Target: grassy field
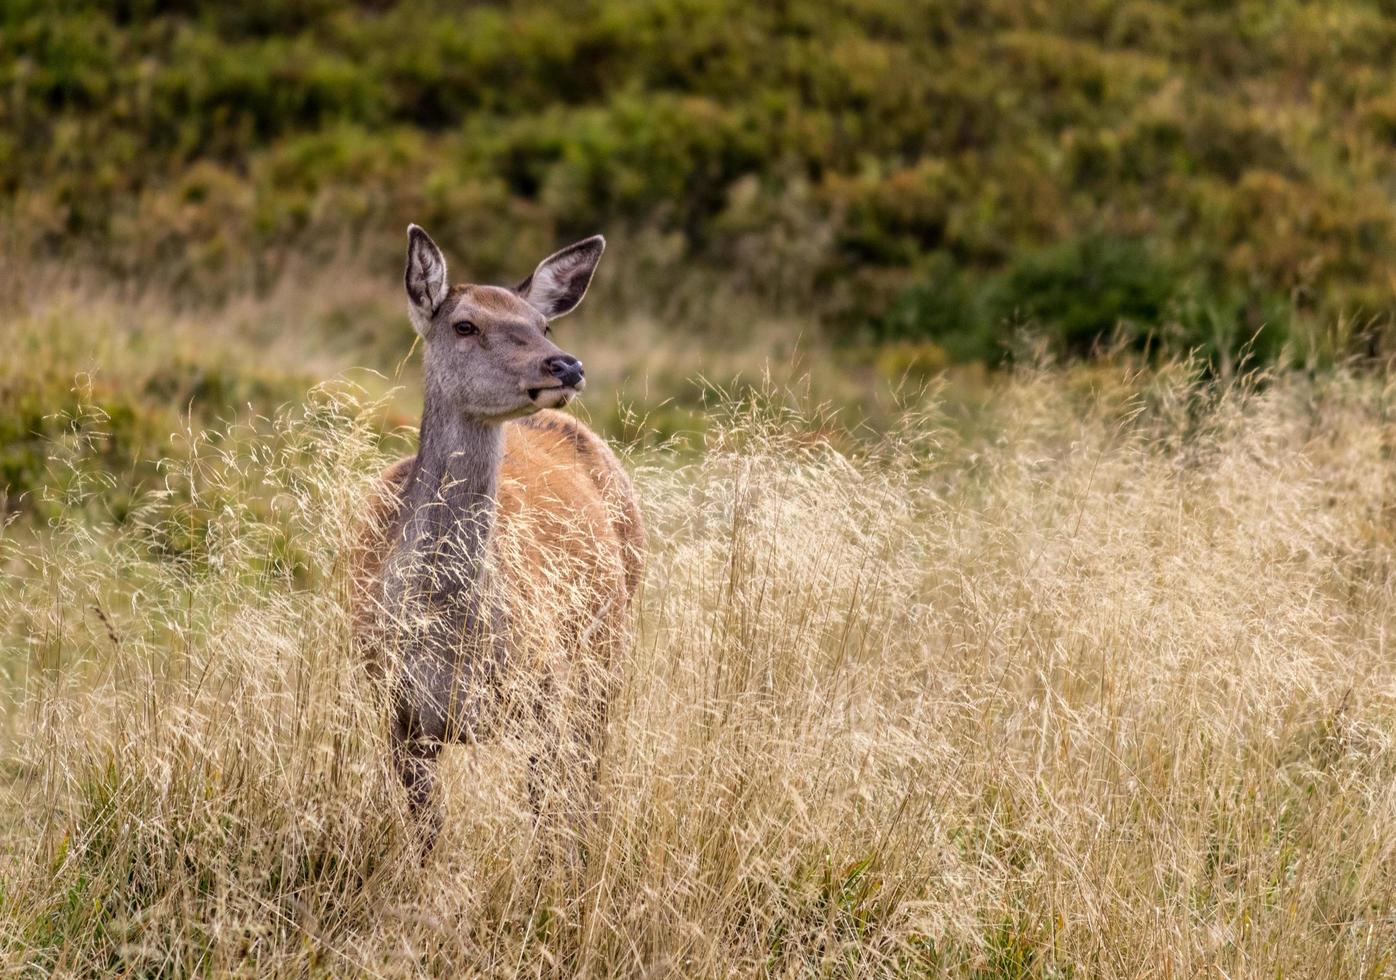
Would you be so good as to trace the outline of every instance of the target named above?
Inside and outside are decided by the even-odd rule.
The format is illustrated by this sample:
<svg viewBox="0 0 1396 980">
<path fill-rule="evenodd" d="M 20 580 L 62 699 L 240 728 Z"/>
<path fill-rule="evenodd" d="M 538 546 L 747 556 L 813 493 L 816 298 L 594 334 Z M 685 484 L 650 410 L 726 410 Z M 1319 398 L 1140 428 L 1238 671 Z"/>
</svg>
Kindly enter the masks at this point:
<svg viewBox="0 0 1396 980">
<path fill-rule="evenodd" d="M 211 313 L 93 289 L 45 290 L 6 313 L 5 418 L 31 405 L 30 437 L 5 439 L 9 521 L 0 543 L 3 727 L 0 940 L 5 972 L 76 974 L 1131 977 L 1388 976 L 1396 943 L 1396 675 L 1387 640 L 1396 624 L 1390 415 L 1396 394 L 1379 376 L 1346 371 L 1219 378 L 1182 361 L 1144 368 L 1129 357 L 902 387 L 872 360 L 800 355 L 799 330 L 776 325 L 720 346 L 672 338 L 641 322 L 563 321 L 559 335 L 597 371 L 584 408 L 624 449 L 651 531 L 636 647 L 622 667 L 592 820 L 530 814 L 522 778 L 535 730 L 446 754 L 444 839 L 423 864 L 386 763 L 381 698 L 349 650 L 344 552 L 357 512 L 386 456 L 409 439 L 415 380 L 390 284 L 296 291 Z M 697 364 L 729 395 L 684 377 Z"/>
<path fill-rule="evenodd" d="M 1396 512 L 1391 362 L 1396 301 L 1396 21 L 1391 0 L 776 0 L 471 0 L 16 0 L 0 5 L 0 976 L 1075 977 L 1396 977 Z M 346 555 L 378 472 L 416 440 L 421 362 L 402 299 L 403 231 L 411 220 L 432 232 L 458 279 L 514 284 L 556 247 L 600 231 L 610 244 L 582 311 L 557 324 L 555 340 L 585 362 L 589 389 L 570 409 L 613 442 L 633 476 L 649 530 L 648 570 L 594 788 L 559 780 L 535 816 L 524 773 L 548 730 L 520 721 L 497 740 L 445 752 L 445 833 L 426 861 L 386 757 L 386 697 L 351 650 Z"/>
</svg>

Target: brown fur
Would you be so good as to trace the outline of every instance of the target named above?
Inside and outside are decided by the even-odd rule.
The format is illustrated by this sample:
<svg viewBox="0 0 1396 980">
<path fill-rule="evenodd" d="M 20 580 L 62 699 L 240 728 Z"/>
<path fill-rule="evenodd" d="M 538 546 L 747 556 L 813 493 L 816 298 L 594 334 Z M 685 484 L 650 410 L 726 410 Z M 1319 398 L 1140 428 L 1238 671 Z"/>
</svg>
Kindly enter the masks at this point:
<svg viewBox="0 0 1396 980">
<path fill-rule="evenodd" d="M 508 538 L 518 525 L 538 546 L 532 549 L 509 549 L 500 565 L 515 593 L 527 593 L 545 582 L 549 570 L 561 567 L 586 570 L 604 627 L 615 633 L 624 633 L 631 605 L 641 582 L 645 542 L 642 519 L 627 475 L 607 443 L 573 417 L 551 409 L 505 424 L 505 454 L 501 463 L 495 536 Z M 398 517 L 404 485 L 416 457 L 408 455 L 385 470 L 368 506 L 363 532 L 353 558 L 355 636 L 367 638 L 376 612 L 374 589 L 390 547 L 386 537 Z M 364 652 L 376 658 L 375 648 Z"/>
</svg>

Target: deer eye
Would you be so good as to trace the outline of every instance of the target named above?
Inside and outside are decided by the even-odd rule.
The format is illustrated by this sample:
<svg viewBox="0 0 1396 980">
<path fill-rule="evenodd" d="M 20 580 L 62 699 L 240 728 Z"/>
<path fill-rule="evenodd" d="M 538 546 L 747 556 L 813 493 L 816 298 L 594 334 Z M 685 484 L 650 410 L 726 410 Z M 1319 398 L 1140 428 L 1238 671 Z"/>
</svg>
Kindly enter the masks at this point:
<svg viewBox="0 0 1396 980">
<path fill-rule="evenodd" d="M 452 326 L 456 334 L 463 337 L 475 335 L 479 333 L 479 329 L 472 321 L 466 320 L 462 320 L 457 322 Z"/>
</svg>

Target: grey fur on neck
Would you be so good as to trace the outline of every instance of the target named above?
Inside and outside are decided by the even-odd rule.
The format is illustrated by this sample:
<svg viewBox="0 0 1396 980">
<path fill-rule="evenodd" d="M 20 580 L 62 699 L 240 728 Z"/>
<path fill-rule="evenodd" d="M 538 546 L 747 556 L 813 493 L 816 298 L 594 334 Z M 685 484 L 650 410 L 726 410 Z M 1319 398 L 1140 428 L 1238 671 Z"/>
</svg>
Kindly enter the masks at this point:
<svg viewBox="0 0 1396 980">
<path fill-rule="evenodd" d="M 500 423 L 484 421 L 437 408 L 429 392 L 424 409 L 417 457 L 406 483 L 400 517 L 399 553 L 411 562 L 419 597 L 438 603 L 465 598 L 477 581 L 495 519 L 498 472 L 503 452 L 503 428 Z"/>
<path fill-rule="evenodd" d="M 404 488 L 385 598 L 406 629 L 399 637 L 402 668 L 399 710 L 403 730 L 450 741 L 473 729 L 479 709 L 480 693 L 502 658 L 502 613 L 487 595 L 485 557 L 496 515 L 496 494 L 504 437 L 502 425 L 443 410 L 429 385 L 420 432 L 419 451 Z"/>
</svg>

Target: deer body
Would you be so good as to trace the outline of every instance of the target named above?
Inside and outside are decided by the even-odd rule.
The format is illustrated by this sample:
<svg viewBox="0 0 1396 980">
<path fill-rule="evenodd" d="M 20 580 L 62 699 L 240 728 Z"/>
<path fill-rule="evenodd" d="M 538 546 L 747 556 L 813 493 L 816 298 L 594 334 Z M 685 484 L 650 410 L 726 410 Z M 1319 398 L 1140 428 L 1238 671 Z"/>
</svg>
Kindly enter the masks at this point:
<svg viewBox="0 0 1396 980">
<path fill-rule="evenodd" d="M 604 244 L 598 236 L 551 255 L 519 289 L 445 285 L 445 261 L 424 231 L 410 228 L 406 283 L 413 323 L 426 342 L 424 407 L 418 452 L 384 472 L 355 565 L 355 635 L 377 670 L 390 684 L 390 750 L 415 814 L 428 810 L 436 758 L 445 743 L 480 739 L 521 706 L 499 704 L 507 679 L 524 677 L 529 710 L 540 717 L 562 706 L 561 722 L 535 759 L 548 765 L 566 744 L 570 765 L 587 765 L 576 749 L 594 742 L 604 717 L 611 665 L 628 641 L 631 607 L 641 574 L 644 535 L 630 482 L 614 455 L 597 435 L 552 407 L 564 404 L 584 386 L 583 366 L 548 340 L 546 322 L 571 310 L 581 300 Z"/>
</svg>

